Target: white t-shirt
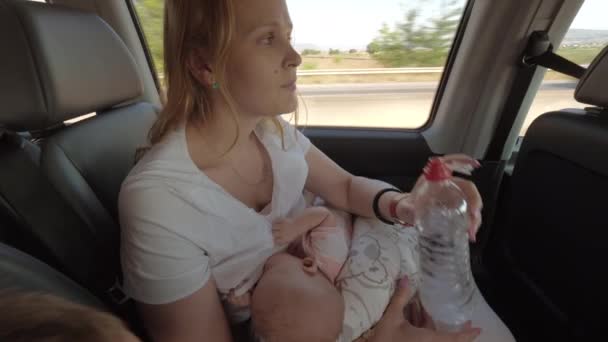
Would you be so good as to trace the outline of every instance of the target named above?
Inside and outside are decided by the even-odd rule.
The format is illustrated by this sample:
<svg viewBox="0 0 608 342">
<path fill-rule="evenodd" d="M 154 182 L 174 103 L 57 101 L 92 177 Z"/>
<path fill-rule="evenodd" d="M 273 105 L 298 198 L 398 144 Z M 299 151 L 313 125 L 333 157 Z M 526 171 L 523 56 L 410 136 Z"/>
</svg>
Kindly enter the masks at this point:
<svg viewBox="0 0 608 342">
<path fill-rule="evenodd" d="M 261 214 L 246 206 L 205 175 L 192 161 L 187 148 L 184 126 L 172 132 L 162 141 L 151 148 L 136 165 L 123 183 L 119 198 L 121 233 L 121 257 L 125 293 L 140 302 L 151 304 L 170 303 L 194 293 L 205 285 L 212 274 L 219 292 L 224 295 L 234 288 L 236 296 L 246 293 L 257 281 L 261 275 L 266 259 L 282 248 L 274 246 L 271 230 L 272 222 L 279 218 L 293 215 L 306 207 L 303 191 L 308 172 L 305 156 L 311 144 L 308 139 L 287 122 L 281 120 L 284 130 L 285 149 L 283 149 L 280 136 L 275 128 L 261 124 L 254 131 L 270 155 L 274 179 L 272 201 Z M 228 312 L 231 321 L 240 321 L 248 318 L 249 312 Z"/>
</svg>

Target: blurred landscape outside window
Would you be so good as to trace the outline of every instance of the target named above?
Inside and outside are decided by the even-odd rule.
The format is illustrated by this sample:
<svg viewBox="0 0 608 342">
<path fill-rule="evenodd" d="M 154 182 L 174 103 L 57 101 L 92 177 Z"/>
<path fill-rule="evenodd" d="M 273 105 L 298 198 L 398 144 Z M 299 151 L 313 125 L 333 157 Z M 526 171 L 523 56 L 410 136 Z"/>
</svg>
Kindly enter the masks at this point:
<svg viewBox="0 0 608 342">
<path fill-rule="evenodd" d="M 315 126 L 417 129 L 428 121 L 439 81 L 467 2 L 463 0 L 426 0 L 418 1 L 388 0 L 287 0 L 294 26 L 293 39 L 294 48 L 303 56 L 298 73 L 298 85 L 301 98 L 300 125 Z M 608 0 L 587 0 L 557 52 L 581 65 L 588 65 L 608 42 L 608 25 L 601 17 L 601 13 L 608 13 Z M 533 118 L 549 110 L 584 106 L 574 102 L 573 93 L 576 81 L 549 70 L 534 101 L 522 130 L 522 135 Z M 162 27 L 163 23 L 163 0 L 134 0 L 157 71 L 162 83 L 163 71 Z"/>
</svg>

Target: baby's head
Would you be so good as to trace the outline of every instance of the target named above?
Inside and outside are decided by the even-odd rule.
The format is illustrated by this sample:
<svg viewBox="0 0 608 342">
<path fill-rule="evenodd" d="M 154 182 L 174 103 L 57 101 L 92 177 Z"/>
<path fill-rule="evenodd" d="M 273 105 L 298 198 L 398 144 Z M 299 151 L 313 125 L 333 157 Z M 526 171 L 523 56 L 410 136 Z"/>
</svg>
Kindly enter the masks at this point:
<svg viewBox="0 0 608 342">
<path fill-rule="evenodd" d="M 320 273 L 313 274 L 307 273 L 302 269 L 302 260 L 286 253 L 279 253 L 270 258 L 266 264 L 264 272 L 253 294 L 252 303 L 252 314 L 253 328 L 257 336 L 265 342 L 286 341 L 335 342 L 342 329 L 344 310 L 344 305 L 342 297 L 336 288 Z"/>
<path fill-rule="evenodd" d="M 1 291 L 0 296 L 0 307 L 4 313 L 0 315 L 0 341 L 23 341 L 36 342 L 51 341 L 58 342 L 79 341 L 102 342 L 136 342 L 140 340 L 131 333 L 120 319 L 108 313 L 99 311 L 93 308 L 74 303 L 52 295 L 36 293 L 26 293 Z"/>
</svg>

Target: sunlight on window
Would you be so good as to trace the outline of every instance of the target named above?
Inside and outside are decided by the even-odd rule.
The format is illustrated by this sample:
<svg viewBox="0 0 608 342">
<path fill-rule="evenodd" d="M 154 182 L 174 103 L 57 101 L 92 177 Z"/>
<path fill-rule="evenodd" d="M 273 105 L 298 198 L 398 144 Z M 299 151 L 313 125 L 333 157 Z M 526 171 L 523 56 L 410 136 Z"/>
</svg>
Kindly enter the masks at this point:
<svg viewBox="0 0 608 342">
<path fill-rule="evenodd" d="M 294 47 L 302 54 L 302 63 L 298 75 L 298 85 L 302 96 L 300 104 L 303 125 L 393 128 L 418 128 L 426 123 L 445 64 L 466 3 L 464 0 L 433 0 L 422 2 L 404 2 L 400 0 L 387 0 L 371 2 L 343 0 L 287 0 L 294 25 Z"/>
<path fill-rule="evenodd" d="M 431 0 L 420 2 L 397 0 L 365 1 L 339 0 L 287 0 L 294 26 L 293 43 L 296 50 L 301 53 L 303 60 L 298 72 L 298 85 L 301 98 L 300 107 L 302 124 L 313 126 L 335 126 L 395 128 L 418 128 L 425 124 L 429 117 L 431 108 L 442 72 L 467 1 L 463 0 Z M 162 48 L 163 0 L 139 0 L 134 2 L 157 71 L 162 83 L 163 73 L 162 67 L 163 53 Z"/>
</svg>

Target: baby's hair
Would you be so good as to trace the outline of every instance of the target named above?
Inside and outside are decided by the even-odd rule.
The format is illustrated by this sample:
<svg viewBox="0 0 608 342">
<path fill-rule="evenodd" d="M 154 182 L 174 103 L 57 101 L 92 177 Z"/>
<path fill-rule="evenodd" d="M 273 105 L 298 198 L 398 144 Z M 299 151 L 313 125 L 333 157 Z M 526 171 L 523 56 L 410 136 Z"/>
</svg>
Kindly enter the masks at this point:
<svg viewBox="0 0 608 342">
<path fill-rule="evenodd" d="M 265 342 L 271 342 L 275 340 L 274 336 L 279 336 L 280 332 L 284 331 L 289 328 L 289 322 L 286 320 L 290 319 L 285 315 L 280 315 L 272 314 L 281 309 L 278 302 L 272 302 L 267 305 L 262 307 L 258 307 L 255 313 L 255 318 L 252 323 L 252 334 L 255 336 L 254 341 Z"/>
<path fill-rule="evenodd" d="M 319 301 L 332 300 L 325 294 L 313 293 L 311 298 L 304 291 L 309 291 L 290 286 L 279 289 L 270 288 L 262 289 L 267 294 L 256 298 L 256 294 L 261 288 L 273 284 L 259 284 L 254 292 L 254 298 L 252 302 L 252 329 L 255 340 L 266 342 L 278 342 L 287 341 L 298 342 L 302 341 L 335 342 L 342 326 L 342 316 L 337 313 L 329 318 L 320 306 Z M 323 322 L 319 321 L 319 317 L 324 317 Z M 333 307 L 329 303 L 327 307 Z M 274 295 L 268 296 L 269 292 Z M 338 298 L 341 296 L 336 292 Z"/>
<path fill-rule="evenodd" d="M 128 335 L 128 330 L 121 320 L 107 313 L 48 294 L 36 293 L 29 293 L 5 290 L 0 293 L 0 341 L 23 342 L 70 342 L 75 341 L 106 342 L 119 341 Z"/>
</svg>

